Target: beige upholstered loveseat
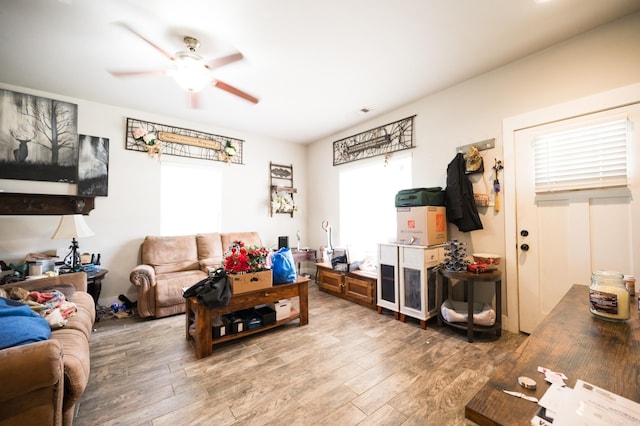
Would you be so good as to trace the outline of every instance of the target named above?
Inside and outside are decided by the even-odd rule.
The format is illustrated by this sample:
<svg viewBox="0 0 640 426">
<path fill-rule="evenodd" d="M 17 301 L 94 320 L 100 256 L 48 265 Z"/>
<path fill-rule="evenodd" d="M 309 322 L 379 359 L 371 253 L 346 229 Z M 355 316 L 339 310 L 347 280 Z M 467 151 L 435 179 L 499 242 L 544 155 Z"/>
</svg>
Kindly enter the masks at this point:
<svg viewBox="0 0 640 426">
<path fill-rule="evenodd" d="M 163 317 L 185 312 L 185 301 L 183 297 L 183 288 L 189 287 L 208 276 L 208 268 L 221 266 L 224 258 L 224 254 L 229 248 L 230 243 L 237 240 L 243 241 L 247 246 L 262 246 L 261 238 L 257 232 L 239 232 L 235 233 L 206 233 L 194 235 L 178 236 L 147 236 L 142 243 L 141 254 L 141 262 L 130 273 L 130 282 L 139 288 L 139 295 L 137 303 L 138 312 L 141 317 Z"/>
</svg>

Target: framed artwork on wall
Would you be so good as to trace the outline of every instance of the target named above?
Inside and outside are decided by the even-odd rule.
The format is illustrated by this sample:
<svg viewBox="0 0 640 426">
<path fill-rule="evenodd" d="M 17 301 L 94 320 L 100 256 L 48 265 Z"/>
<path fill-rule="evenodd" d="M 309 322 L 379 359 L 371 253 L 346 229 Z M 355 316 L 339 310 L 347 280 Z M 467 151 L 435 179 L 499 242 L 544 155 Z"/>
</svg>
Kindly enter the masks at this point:
<svg viewBox="0 0 640 426">
<path fill-rule="evenodd" d="M 74 183 L 77 176 L 78 140 L 77 121 L 78 123 L 77 105 L 57 100 L 0 89 L 0 178 L 11 179 Z"/>
<path fill-rule="evenodd" d="M 85 135 L 80 135 L 79 140 L 78 165 L 77 195 L 104 196 L 108 196 L 109 139 L 101 137 Z"/>
</svg>

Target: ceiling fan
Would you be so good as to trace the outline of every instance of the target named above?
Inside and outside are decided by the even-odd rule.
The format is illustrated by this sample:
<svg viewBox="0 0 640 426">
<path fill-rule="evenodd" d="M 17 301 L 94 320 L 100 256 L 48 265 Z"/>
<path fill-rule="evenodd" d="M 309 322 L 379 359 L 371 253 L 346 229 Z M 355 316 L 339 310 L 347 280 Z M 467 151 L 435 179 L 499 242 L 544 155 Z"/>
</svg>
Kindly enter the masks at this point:
<svg viewBox="0 0 640 426">
<path fill-rule="evenodd" d="M 150 45 L 174 63 L 174 67 L 166 70 L 126 71 L 108 71 L 116 77 L 125 77 L 156 74 L 171 76 L 180 87 L 188 92 L 191 108 L 198 108 L 198 93 L 208 85 L 218 88 L 255 104 L 259 103 L 259 99 L 239 89 L 217 79 L 212 75 L 212 70 L 242 59 L 243 55 L 239 52 L 207 61 L 196 52 L 201 43 L 195 38 L 186 35 L 183 39 L 188 51 L 180 51 L 173 55 L 146 38 L 124 23 L 118 24 Z"/>
</svg>

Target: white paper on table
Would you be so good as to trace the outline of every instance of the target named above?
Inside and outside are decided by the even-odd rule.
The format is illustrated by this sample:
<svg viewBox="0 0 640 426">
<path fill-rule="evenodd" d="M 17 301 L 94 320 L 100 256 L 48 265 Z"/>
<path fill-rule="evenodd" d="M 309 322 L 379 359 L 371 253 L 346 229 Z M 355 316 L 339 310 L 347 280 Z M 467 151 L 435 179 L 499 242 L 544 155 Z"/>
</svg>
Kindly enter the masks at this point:
<svg viewBox="0 0 640 426">
<path fill-rule="evenodd" d="M 566 408 L 572 401 L 572 397 L 573 389 L 567 387 L 553 384 L 544 394 L 538 404 L 546 409 L 546 416 L 554 420 L 558 412 Z"/>
<path fill-rule="evenodd" d="M 609 426 L 640 425 L 640 404 L 588 383 L 578 380 L 572 392 L 567 392 L 568 398 L 564 407 L 556 411 L 553 423 L 555 425 L 596 426 Z M 545 393 L 542 399 L 546 397 Z"/>
</svg>

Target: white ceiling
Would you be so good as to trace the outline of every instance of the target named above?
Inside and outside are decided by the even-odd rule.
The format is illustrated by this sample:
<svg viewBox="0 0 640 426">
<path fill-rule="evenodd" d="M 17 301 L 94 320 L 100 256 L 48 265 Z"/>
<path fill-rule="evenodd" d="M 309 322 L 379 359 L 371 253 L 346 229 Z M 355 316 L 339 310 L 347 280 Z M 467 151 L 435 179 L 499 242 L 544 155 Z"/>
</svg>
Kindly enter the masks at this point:
<svg viewBox="0 0 640 426">
<path fill-rule="evenodd" d="M 640 9 L 639 0 L 315 0 L 0 0 L 0 82 L 107 104 L 136 109 L 292 142 L 307 143 L 330 135 L 363 121 L 545 48 Z M 200 54 L 209 60 L 239 50 L 246 58 L 213 71 L 215 77 L 261 99 L 257 106 L 211 86 L 200 93 L 200 109 L 190 109 L 185 94 L 170 77 L 157 75 L 116 79 L 107 70 L 154 70 L 171 68 L 171 62 L 148 44 L 114 23 L 124 22 L 171 54 L 184 49 L 182 39 L 186 34 L 201 40 Z M 364 107 L 372 109 L 367 115 L 358 112 Z"/>
</svg>

